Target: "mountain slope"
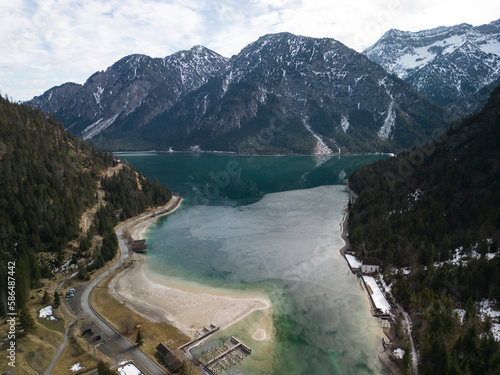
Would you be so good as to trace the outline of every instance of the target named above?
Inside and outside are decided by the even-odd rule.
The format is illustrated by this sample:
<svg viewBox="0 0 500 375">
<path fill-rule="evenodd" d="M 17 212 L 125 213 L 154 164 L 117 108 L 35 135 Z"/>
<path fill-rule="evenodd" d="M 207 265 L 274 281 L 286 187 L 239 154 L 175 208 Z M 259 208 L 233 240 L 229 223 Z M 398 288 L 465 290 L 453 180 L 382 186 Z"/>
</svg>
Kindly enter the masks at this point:
<svg viewBox="0 0 500 375">
<path fill-rule="evenodd" d="M 205 83 L 211 77 L 225 70 L 227 59 L 201 46 L 196 46 L 187 51 L 180 51 L 165 58 L 153 58 L 143 55 L 133 55 L 125 57 L 114 64 L 105 71 L 97 72 L 88 79 L 84 85 L 80 85 L 69 83 L 49 90 L 41 96 L 33 98 L 29 103 L 32 107 L 39 107 L 44 111 L 50 113 L 65 124 L 66 129 L 85 139 L 91 139 L 111 125 L 120 126 L 126 132 L 132 123 L 134 128 L 139 128 L 145 125 L 156 115 L 172 107 L 181 97 Z"/>
<path fill-rule="evenodd" d="M 349 178 L 350 187 L 360 195 L 352 205 L 348 222 L 350 240 L 353 250 L 367 256 L 377 256 L 382 262 L 385 271 L 383 277 L 385 283 L 390 286 L 391 293 L 411 316 L 414 339 L 419 349 L 419 374 L 494 374 L 500 370 L 500 321 L 495 317 L 500 303 L 500 258 L 498 251 L 500 230 L 500 85 L 494 91 L 482 111 L 453 124 L 445 135 L 411 151 L 357 170 Z"/>
<path fill-rule="evenodd" d="M 114 230 L 118 217 L 124 219 L 135 215 L 149 207 L 164 204 L 170 199 L 171 193 L 163 186 L 149 181 L 129 167 L 124 167 L 112 177 L 104 178 L 103 174 L 117 162 L 112 155 L 97 150 L 89 143 L 76 138 L 64 130 L 62 124 L 29 106 L 14 104 L 0 97 L 0 260 L 0 316 L 5 318 L 7 311 L 7 266 L 9 261 L 16 262 L 16 309 L 22 309 L 29 299 L 29 288 L 40 288 L 40 277 L 52 277 L 52 271 L 61 268 L 67 249 L 76 264 L 76 259 L 83 258 L 95 268 L 114 256 L 117 244 L 113 246 Z M 96 207 L 94 218 L 95 228 L 83 234 L 80 225 L 83 212 L 92 207 Z M 102 246 L 92 254 L 89 250 L 94 236 L 92 232 L 103 237 Z M 98 183 L 102 183 L 107 205 L 100 207 L 97 196 Z"/>
<path fill-rule="evenodd" d="M 246 47 L 231 60 L 228 72 L 220 79 L 202 87 L 166 114 L 165 119 L 157 119 L 156 124 L 157 129 L 179 121 L 189 125 L 186 141 L 192 144 L 200 144 L 203 148 L 242 151 L 246 148 L 252 151 L 258 150 L 270 152 L 335 152 L 392 151 L 398 148 L 411 146 L 418 139 L 428 139 L 433 131 L 443 127 L 445 112 L 416 93 L 404 82 L 392 76 L 388 76 L 385 71 L 362 55 L 332 39 L 317 39 L 281 33 L 267 35 Z M 269 140 L 260 143 L 254 138 L 257 133 L 270 131 L 272 135 Z M 289 142 L 284 138 L 279 129 L 284 129 Z M 272 121 L 277 121 L 274 131 Z"/>
<path fill-rule="evenodd" d="M 183 150 L 196 149 L 267 153 L 283 153 L 390 152 L 425 141 L 445 127 L 446 111 L 415 92 L 409 85 L 386 72 L 361 54 L 332 39 L 309 38 L 286 33 L 265 35 L 228 61 L 200 47 L 194 47 L 199 54 L 212 57 L 196 59 L 196 69 L 179 74 L 179 58 L 153 59 L 143 56 L 128 57 L 115 64 L 105 72 L 95 73 L 72 99 L 65 93 L 78 88 L 74 85 L 63 85 L 30 102 L 32 106 L 39 106 L 65 122 L 68 129 L 108 150 L 145 149 Z M 175 79 L 156 74 L 155 89 L 151 89 L 151 71 L 176 72 Z M 192 76 L 199 71 L 203 67 L 203 75 Z M 65 106 L 61 97 L 69 103 Z"/>
<path fill-rule="evenodd" d="M 481 112 L 452 125 L 445 136 L 413 150 L 356 171 L 349 179 L 351 187 L 361 195 L 353 208 L 354 214 L 349 224 L 351 229 L 362 228 L 363 239 L 356 236 L 350 240 L 357 246 L 363 244 L 367 251 L 391 258 L 391 262 L 400 266 L 422 261 L 419 252 L 430 247 L 434 248 L 435 261 L 446 259 L 453 255 L 452 250 L 463 245 L 492 239 L 496 242 L 500 241 L 500 150 L 500 87 L 497 87 L 487 104 Z M 384 240 L 376 236 L 379 231 L 386 233 Z M 449 238 L 443 243 L 444 235 Z"/>
<path fill-rule="evenodd" d="M 464 24 L 448 27 L 443 27 L 417 32 L 402 31 L 393 29 L 387 32 L 372 46 L 363 51 L 371 60 L 380 64 L 388 71 L 397 75 L 408 82 L 418 91 L 441 105 L 446 105 L 474 93 L 486 85 L 491 83 L 500 76 L 500 19 L 489 24 L 475 27 L 468 24 Z"/>
</svg>

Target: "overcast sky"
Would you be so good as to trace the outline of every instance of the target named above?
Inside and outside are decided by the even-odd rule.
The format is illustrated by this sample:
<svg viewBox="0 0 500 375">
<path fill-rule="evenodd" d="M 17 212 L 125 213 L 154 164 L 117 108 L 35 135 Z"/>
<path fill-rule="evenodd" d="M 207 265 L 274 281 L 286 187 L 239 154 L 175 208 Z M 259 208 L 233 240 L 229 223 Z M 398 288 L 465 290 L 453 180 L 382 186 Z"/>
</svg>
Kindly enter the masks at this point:
<svg viewBox="0 0 500 375">
<path fill-rule="evenodd" d="M 384 32 L 392 28 L 413 31 L 462 23 L 481 25 L 500 18 L 500 2 L 496 0 L 266 0 L 33 0 L 1 0 L 0 5 L 0 90 L 2 95 L 7 94 L 15 100 L 28 100 L 52 87 L 69 81 L 83 83 L 94 72 L 105 69 L 124 56 L 135 53 L 146 54 L 153 57 L 164 57 L 177 51 L 190 48 L 194 45 L 203 45 L 227 57 L 237 53 L 245 46 L 264 34 L 286 31 L 311 37 L 331 37 L 359 51 L 376 42 Z"/>
</svg>

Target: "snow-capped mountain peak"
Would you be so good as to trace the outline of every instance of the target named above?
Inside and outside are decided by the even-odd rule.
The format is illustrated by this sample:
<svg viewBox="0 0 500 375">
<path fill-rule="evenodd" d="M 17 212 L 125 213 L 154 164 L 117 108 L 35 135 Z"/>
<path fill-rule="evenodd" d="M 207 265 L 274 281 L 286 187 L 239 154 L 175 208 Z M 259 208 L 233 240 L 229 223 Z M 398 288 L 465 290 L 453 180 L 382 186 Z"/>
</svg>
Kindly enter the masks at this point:
<svg viewBox="0 0 500 375">
<path fill-rule="evenodd" d="M 495 80 L 500 74 L 500 19 L 485 25 L 475 27 L 466 23 L 449 27 L 439 27 L 432 29 L 415 32 L 396 30 L 389 30 L 372 46 L 366 49 L 363 53 L 389 71 L 408 81 L 418 91 L 441 104 L 448 104 L 472 93 Z"/>
</svg>

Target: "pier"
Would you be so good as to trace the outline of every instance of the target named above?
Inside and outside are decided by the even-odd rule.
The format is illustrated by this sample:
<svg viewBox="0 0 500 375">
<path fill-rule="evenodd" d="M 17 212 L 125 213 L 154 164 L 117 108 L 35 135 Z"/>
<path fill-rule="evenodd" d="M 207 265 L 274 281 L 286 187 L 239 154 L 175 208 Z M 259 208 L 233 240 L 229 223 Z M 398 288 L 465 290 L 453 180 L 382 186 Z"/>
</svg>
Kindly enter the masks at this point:
<svg viewBox="0 0 500 375">
<path fill-rule="evenodd" d="M 228 368 L 236 364 L 247 356 L 251 354 L 252 350 L 247 346 L 232 335 L 231 338 L 220 345 L 207 351 L 200 356 L 197 360 L 209 374 L 216 375 Z"/>
<path fill-rule="evenodd" d="M 179 350 L 184 350 L 199 341 L 218 331 L 219 327 L 212 323 L 209 328 L 204 328 L 204 330 L 202 334 L 196 338 L 183 345 L 179 347 Z"/>
</svg>

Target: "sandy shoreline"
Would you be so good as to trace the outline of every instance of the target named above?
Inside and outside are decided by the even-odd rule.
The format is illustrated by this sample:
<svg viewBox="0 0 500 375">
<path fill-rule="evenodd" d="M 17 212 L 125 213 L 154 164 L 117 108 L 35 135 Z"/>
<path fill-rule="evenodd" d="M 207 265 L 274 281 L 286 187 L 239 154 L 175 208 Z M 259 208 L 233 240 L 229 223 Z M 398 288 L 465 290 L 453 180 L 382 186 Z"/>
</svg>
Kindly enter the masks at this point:
<svg viewBox="0 0 500 375">
<path fill-rule="evenodd" d="M 271 304 L 267 298 L 242 292 L 225 290 L 207 287 L 199 284 L 191 283 L 160 276 L 147 275 L 144 268 L 147 260 L 144 256 L 132 252 L 131 257 L 131 265 L 114 277 L 109 284 L 109 290 L 112 296 L 132 310 L 153 322 L 166 322 L 174 326 L 189 337 L 194 338 L 197 332 L 208 326 L 212 323 L 217 325 L 223 329 L 242 319 L 257 310 L 270 310 Z M 174 212 L 182 204 L 182 199 L 178 202 L 174 202 L 175 206 L 163 209 L 164 212 L 140 221 L 127 228 L 126 232 L 133 240 L 142 238 L 147 228 L 161 216 Z M 258 337 L 262 339 L 269 335 L 269 327 L 259 327 Z"/>
</svg>

